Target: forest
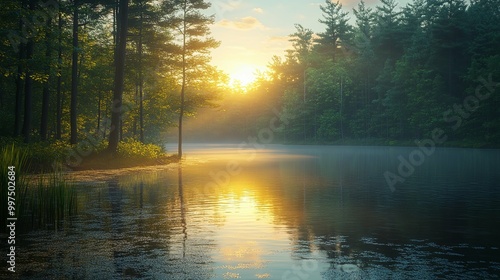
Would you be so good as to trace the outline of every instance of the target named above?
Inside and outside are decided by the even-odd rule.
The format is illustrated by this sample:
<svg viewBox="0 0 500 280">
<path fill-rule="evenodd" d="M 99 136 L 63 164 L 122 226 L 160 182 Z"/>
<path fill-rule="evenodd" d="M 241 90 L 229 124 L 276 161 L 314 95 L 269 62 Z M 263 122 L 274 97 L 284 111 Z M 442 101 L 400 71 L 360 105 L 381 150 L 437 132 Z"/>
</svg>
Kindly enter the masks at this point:
<svg viewBox="0 0 500 280">
<path fill-rule="evenodd" d="M 52 143 L 54 148 L 83 143 L 91 148 L 100 149 L 106 144 L 111 151 L 117 152 L 118 141 L 163 144 L 162 134 L 170 126 L 182 127 L 182 117 L 192 115 L 197 107 L 210 105 L 211 100 L 220 95 L 226 76 L 210 64 L 209 50 L 218 46 L 219 42 L 209 36 L 213 17 L 202 14 L 211 4 L 201 0 L 183 1 L 87 1 L 83 0 L 63 1 L 48 0 L 44 1 L 27 0 L 23 1 L 1 1 L 1 11 L 2 41 L 0 54 L 2 58 L 0 103 L 1 111 L 0 131 L 4 142 L 10 142 L 12 138 L 25 143 Z"/>
<path fill-rule="evenodd" d="M 224 131 L 238 139 L 245 139 L 268 127 L 276 109 L 287 122 L 274 131 L 275 141 L 287 143 L 413 145 L 423 139 L 432 139 L 433 130 L 443 131 L 446 138 L 444 146 L 484 147 L 498 147 L 500 138 L 500 97 L 498 93 L 500 74 L 500 2 L 494 0 L 464 1 L 415 0 L 403 7 L 396 1 L 381 0 L 375 8 L 369 8 L 362 0 L 351 12 L 344 10 L 341 3 L 328 1 L 320 6 L 323 17 L 319 19 L 325 29 L 318 33 L 299 24 L 295 24 L 296 32 L 289 35 L 293 46 L 282 56 L 276 56 L 268 63 L 268 72 L 262 74 L 241 103 L 239 97 L 228 97 L 215 124 L 200 134 L 197 126 L 192 133 L 198 137 L 208 134 L 215 139 Z"/>
<path fill-rule="evenodd" d="M 209 33 L 215 16 L 204 14 L 211 4 L 202 0 L 102 0 L 98 1 L 78 0 L 7 0 L 0 3 L 1 42 L 0 47 L 0 135 L 3 143 L 15 140 L 27 143 L 62 143 L 73 146 L 83 141 L 117 146 L 119 140 L 164 145 L 168 135 L 185 128 L 185 141 L 242 141 L 268 128 L 276 115 L 282 122 L 273 125 L 273 142 L 286 143 L 413 145 L 420 139 L 432 138 L 433 131 L 440 129 L 445 132 L 448 146 L 497 147 L 500 139 L 500 98 L 497 87 L 500 76 L 500 0 L 415 0 L 404 6 L 393 0 L 381 0 L 373 9 L 362 1 L 350 12 L 339 2 L 326 1 L 320 5 L 324 30 L 314 31 L 297 23 L 290 37 L 291 48 L 273 57 L 256 81 L 246 89 L 229 86 L 228 75 L 210 63 L 210 51 L 221 43 Z"/>
<path fill-rule="evenodd" d="M 297 0 L 0 0 L 0 224 L 4 266 L 0 279 L 34 278 L 47 279 L 496 279 L 500 275 L 499 226 L 493 226 L 500 213 L 500 0 L 325 0 L 321 1 Z M 260 69 L 238 81 L 238 70 Z M 223 70 L 228 60 L 240 66 Z M 228 48 L 221 40 L 238 42 Z M 276 36 L 280 43 L 267 44 Z"/>
</svg>

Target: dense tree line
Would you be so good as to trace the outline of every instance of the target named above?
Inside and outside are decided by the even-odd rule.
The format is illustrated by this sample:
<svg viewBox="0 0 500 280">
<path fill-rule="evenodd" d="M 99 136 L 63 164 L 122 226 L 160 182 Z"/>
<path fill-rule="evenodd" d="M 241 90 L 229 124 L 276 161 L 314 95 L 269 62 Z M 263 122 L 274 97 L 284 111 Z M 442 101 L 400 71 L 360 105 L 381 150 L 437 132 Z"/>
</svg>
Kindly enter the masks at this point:
<svg viewBox="0 0 500 280">
<path fill-rule="evenodd" d="M 133 138 L 143 142 L 162 142 L 162 136 L 168 127 L 175 126 L 178 116 L 194 114 L 196 108 L 207 104 L 219 94 L 218 84 L 224 82 L 225 76 L 209 64 L 209 50 L 218 46 L 218 42 L 211 38 L 208 27 L 213 21 L 212 17 L 200 16 L 211 4 L 202 0 L 95 0 L 7 0 L 0 3 L 1 40 L 0 45 L 0 136 L 21 137 L 25 142 L 61 140 L 75 144 L 89 137 L 93 139 L 109 139 L 112 147 L 120 139 Z"/>
<path fill-rule="evenodd" d="M 500 0 L 415 0 L 401 8 L 395 0 L 382 0 L 375 8 L 369 8 L 362 0 L 350 15 L 339 2 L 326 1 L 321 7 L 323 15 L 319 21 L 326 27 L 323 32 L 318 33 L 297 24 L 295 33 L 290 35 L 292 48 L 287 50 L 284 58 L 276 56 L 270 63 L 268 77 L 264 77 L 254 85 L 250 96 L 244 96 L 244 103 L 227 102 L 221 119 L 228 122 L 217 124 L 223 130 L 237 132 L 239 137 L 255 136 L 259 130 L 265 128 L 277 109 L 289 121 L 275 132 L 276 141 L 303 143 L 327 143 L 360 141 L 366 143 L 402 143 L 418 139 L 431 138 L 434 129 L 441 129 L 446 133 L 448 144 L 460 142 L 478 146 L 497 146 L 500 141 L 500 89 L 497 85 L 500 80 Z"/>
<path fill-rule="evenodd" d="M 350 13 L 338 2 L 327 1 L 321 5 L 323 32 L 315 32 L 299 24 L 290 38 L 292 46 L 283 57 L 277 56 L 270 61 L 267 74 L 261 76 L 246 95 L 227 94 L 216 115 L 202 125 L 192 128 L 187 140 L 197 140 L 229 138 L 240 139 L 257 135 L 277 115 L 287 122 L 274 129 L 274 141 L 310 143 L 326 143 L 374 140 L 386 143 L 431 137 L 436 128 L 444 130 L 450 143 L 467 142 L 473 145 L 496 146 L 500 139 L 500 101 L 496 83 L 500 77 L 500 2 L 496 0 L 416 0 L 402 7 L 395 0 L 382 0 L 372 9 L 362 2 Z M 0 3 L 0 22 L 2 37 L 0 45 L 0 135 L 22 137 L 27 142 L 60 139 L 74 144 L 86 138 L 115 140 L 132 138 L 145 142 L 164 142 L 165 129 L 177 125 L 181 133 L 183 116 L 192 116 L 198 107 L 211 104 L 214 98 L 227 90 L 226 77 L 209 63 L 209 50 L 219 44 L 209 36 L 209 26 L 214 19 L 203 14 L 210 4 L 199 0 L 102 0 L 98 1 L 80 0 L 7 0 Z M 127 54 L 120 57 L 120 41 Z M 120 83 L 119 69 L 124 69 Z"/>
</svg>

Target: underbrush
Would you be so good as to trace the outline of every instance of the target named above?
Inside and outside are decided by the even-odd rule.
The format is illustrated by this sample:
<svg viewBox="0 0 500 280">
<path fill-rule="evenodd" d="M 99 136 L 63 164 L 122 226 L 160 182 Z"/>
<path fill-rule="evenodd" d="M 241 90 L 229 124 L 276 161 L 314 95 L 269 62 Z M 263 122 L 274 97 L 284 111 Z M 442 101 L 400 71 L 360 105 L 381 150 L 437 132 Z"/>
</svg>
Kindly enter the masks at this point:
<svg viewBox="0 0 500 280">
<path fill-rule="evenodd" d="M 117 153 L 110 153 L 107 149 L 108 143 L 107 139 L 91 143 L 83 141 L 76 145 L 71 145 L 64 141 L 40 142 L 36 142 L 28 144 L 22 142 L 22 139 L 4 138 L 0 138 L 0 147 L 5 147 L 11 145 L 15 145 L 17 149 L 22 150 L 26 158 L 27 163 L 24 167 L 28 173 L 49 173 L 57 169 L 79 170 L 86 169 L 107 169 L 148 165 L 163 164 L 175 161 L 175 156 L 168 156 L 164 148 L 158 145 L 152 144 L 146 144 L 133 139 L 126 139 L 118 143 Z"/>
<path fill-rule="evenodd" d="M 159 159 L 165 155 L 165 151 L 160 146 L 153 144 L 145 144 L 139 141 L 132 139 L 127 139 L 120 142 L 118 146 L 118 156 L 121 157 L 131 159 Z"/>
</svg>

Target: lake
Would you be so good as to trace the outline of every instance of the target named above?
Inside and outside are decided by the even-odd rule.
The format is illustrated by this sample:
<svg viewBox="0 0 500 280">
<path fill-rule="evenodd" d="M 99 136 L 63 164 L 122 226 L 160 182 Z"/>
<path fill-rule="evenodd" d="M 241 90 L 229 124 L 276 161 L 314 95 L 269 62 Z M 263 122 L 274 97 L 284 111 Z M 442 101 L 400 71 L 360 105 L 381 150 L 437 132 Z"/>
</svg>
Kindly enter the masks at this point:
<svg viewBox="0 0 500 280">
<path fill-rule="evenodd" d="M 267 145 L 256 149 L 249 146 L 227 144 L 215 145 L 187 144 L 185 148 L 186 159 L 180 164 L 108 175 L 78 183 L 78 213 L 57 229 L 37 230 L 17 237 L 16 277 L 34 279 L 288 279 L 489 279 L 500 277 L 500 150 L 491 150 L 439 148 L 429 154 L 415 152 L 417 148 L 385 147 L 299 146 Z M 390 173 L 398 177 L 394 185 L 389 184 L 385 175 Z M 402 159 L 406 164 L 399 172 Z"/>
</svg>

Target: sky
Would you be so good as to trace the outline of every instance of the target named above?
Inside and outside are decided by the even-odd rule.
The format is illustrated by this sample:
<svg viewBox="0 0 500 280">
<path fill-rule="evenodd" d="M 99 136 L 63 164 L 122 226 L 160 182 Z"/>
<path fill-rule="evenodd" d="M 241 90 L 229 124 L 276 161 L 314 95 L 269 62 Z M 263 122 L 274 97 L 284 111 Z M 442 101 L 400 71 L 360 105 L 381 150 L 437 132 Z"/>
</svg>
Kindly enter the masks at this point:
<svg viewBox="0 0 500 280">
<path fill-rule="evenodd" d="M 323 32 L 325 28 L 318 20 L 323 17 L 320 7 L 326 1 L 288 0 L 217 0 L 209 2 L 213 5 L 207 12 L 215 16 L 215 24 L 211 27 L 212 35 L 215 39 L 221 41 L 220 47 L 212 51 L 212 63 L 230 76 L 232 80 L 239 79 L 243 85 L 251 81 L 256 70 L 264 71 L 274 55 L 282 56 L 291 46 L 288 35 L 295 32 L 295 24 L 300 24 L 304 27 L 311 29 L 317 33 Z M 351 9 L 357 6 L 359 0 L 340 0 L 345 11 L 349 11 L 350 19 L 354 22 L 354 16 Z M 364 0 L 367 5 L 373 7 L 378 4 L 378 0 Z M 401 8 L 408 1 L 398 1 Z"/>
</svg>

